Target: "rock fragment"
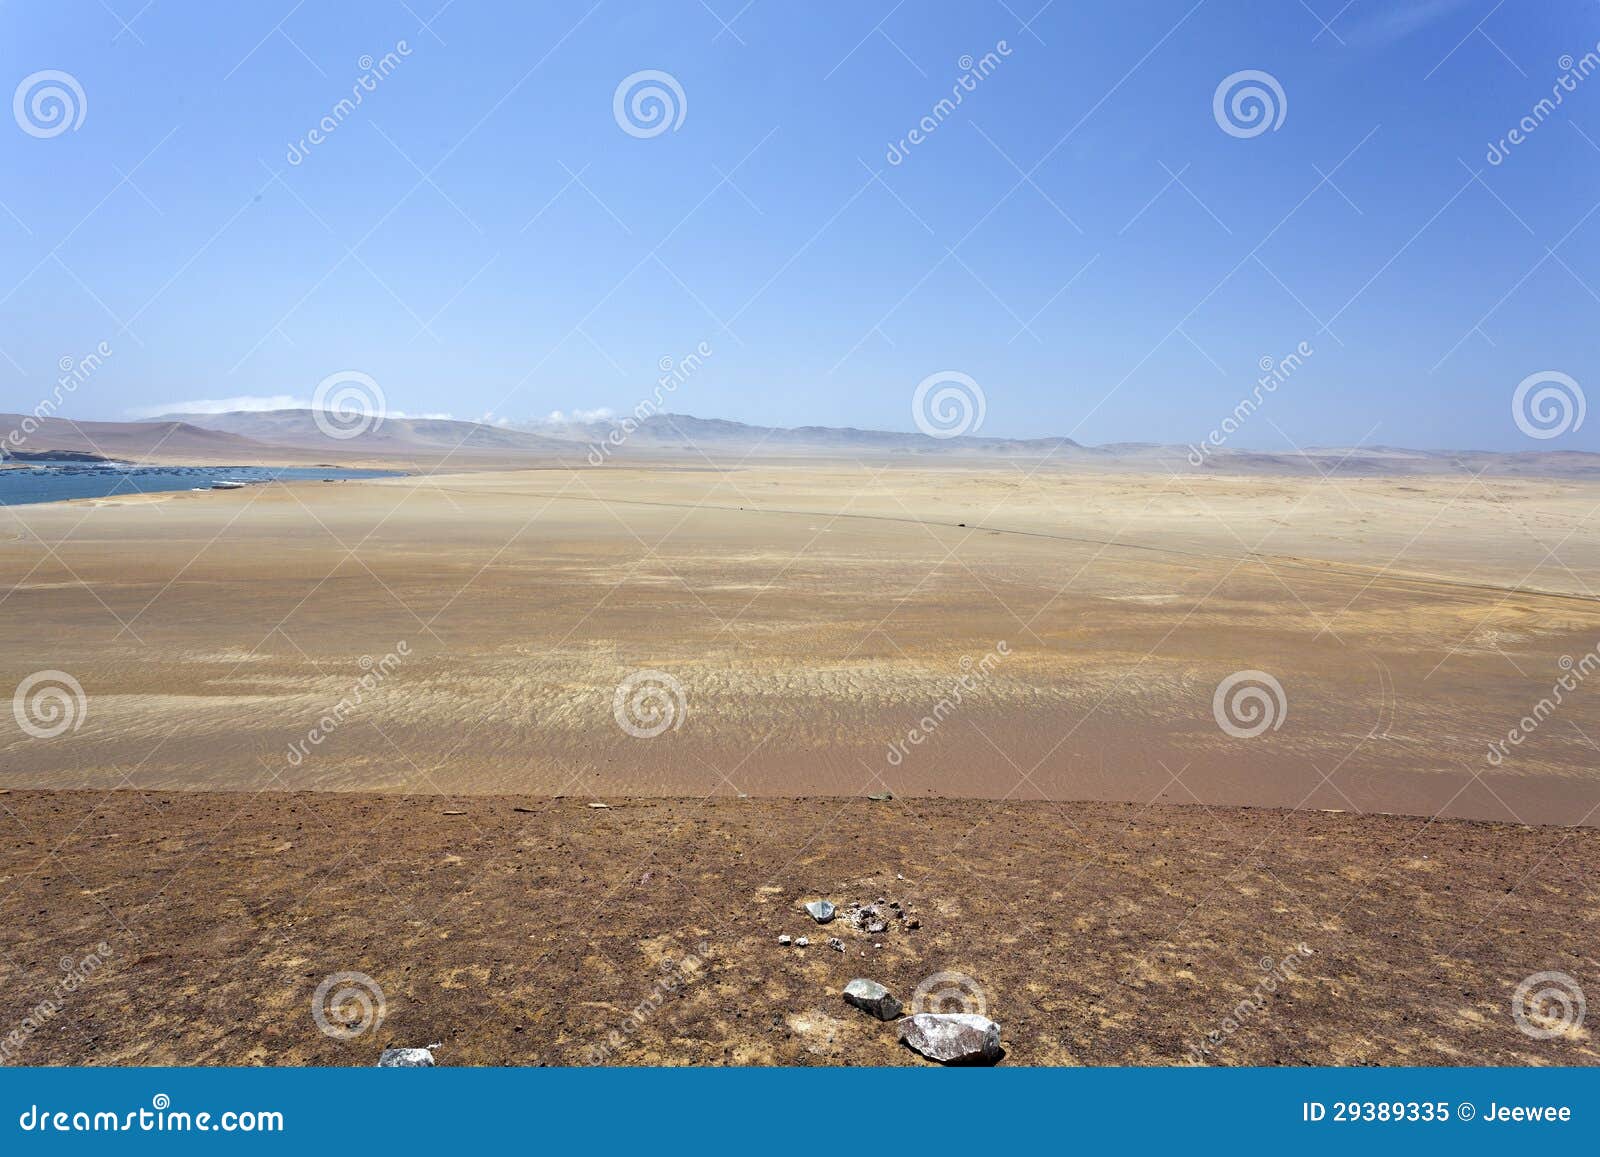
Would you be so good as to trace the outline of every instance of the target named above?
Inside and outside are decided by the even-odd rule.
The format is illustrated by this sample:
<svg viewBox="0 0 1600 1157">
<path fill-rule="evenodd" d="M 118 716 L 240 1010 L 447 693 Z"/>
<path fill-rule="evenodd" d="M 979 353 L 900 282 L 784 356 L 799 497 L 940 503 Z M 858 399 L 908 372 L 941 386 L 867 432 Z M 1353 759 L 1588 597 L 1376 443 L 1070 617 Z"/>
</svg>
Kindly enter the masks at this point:
<svg viewBox="0 0 1600 1157">
<path fill-rule="evenodd" d="M 883 985 L 865 978 L 858 978 L 850 981 L 843 991 L 843 997 L 846 1002 L 883 1021 L 893 1020 L 900 1015 L 903 1006 Z"/>
<path fill-rule="evenodd" d="M 435 1061 L 432 1050 L 441 1046 L 434 1044 L 424 1048 L 385 1048 L 376 1067 L 435 1067 Z"/>
<path fill-rule="evenodd" d="M 805 903 L 805 910 L 820 924 L 830 922 L 835 917 L 835 907 L 832 902 L 825 899 L 820 899 Z"/>
<path fill-rule="evenodd" d="M 901 1021 L 900 1038 L 903 1043 L 922 1055 L 943 1064 L 960 1065 L 987 1065 L 996 1063 L 1003 1054 L 1000 1042 L 1000 1026 L 987 1018 L 973 1013 L 917 1013 Z"/>
</svg>

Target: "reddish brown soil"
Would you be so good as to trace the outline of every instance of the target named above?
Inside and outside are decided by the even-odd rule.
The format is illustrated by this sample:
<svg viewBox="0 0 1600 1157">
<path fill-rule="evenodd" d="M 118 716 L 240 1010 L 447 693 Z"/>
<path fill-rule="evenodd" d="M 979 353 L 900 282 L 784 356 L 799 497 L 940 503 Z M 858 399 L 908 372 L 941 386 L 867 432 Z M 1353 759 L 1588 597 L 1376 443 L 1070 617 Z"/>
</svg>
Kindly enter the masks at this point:
<svg viewBox="0 0 1600 1157">
<path fill-rule="evenodd" d="M 1600 1061 L 1592 1024 L 1540 1041 L 1519 1030 L 1510 1008 L 1516 984 L 1540 970 L 1568 973 L 1600 999 L 1600 831 L 1384 816 L 1090 803 L 827 799 L 617 800 L 605 811 L 582 799 L 401 797 L 326 793 L 98 793 L 15 791 L 0 796 L 0 1031 L 13 1034 L 5 1059 L 18 1064 L 373 1064 L 382 1046 L 438 1044 L 441 1064 L 584 1064 L 617 1032 L 609 1064 L 919 1064 L 893 1030 L 842 1003 L 838 990 L 855 975 L 879 979 L 904 1000 L 932 973 L 963 973 L 1002 1028 L 1008 1064 L 1184 1064 L 1208 1031 L 1221 1033 L 1211 1063 L 1592 1064 Z M 366 973 L 383 989 L 386 1018 L 349 1042 L 319 1032 L 310 1008 L 319 981 L 343 971 Z M 901 904 L 884 935 L 813 923 L 797 906 L 811 896 Z M 1260 960 L 1295 960 L 1231 1034 L 1228 1020 L 1267 976 Z M 57 983 L 91 953 L 102 962 L 74 992 Z M 779 947 L 779 933 L 810 936 L 810 948 Z"/>
</svg>

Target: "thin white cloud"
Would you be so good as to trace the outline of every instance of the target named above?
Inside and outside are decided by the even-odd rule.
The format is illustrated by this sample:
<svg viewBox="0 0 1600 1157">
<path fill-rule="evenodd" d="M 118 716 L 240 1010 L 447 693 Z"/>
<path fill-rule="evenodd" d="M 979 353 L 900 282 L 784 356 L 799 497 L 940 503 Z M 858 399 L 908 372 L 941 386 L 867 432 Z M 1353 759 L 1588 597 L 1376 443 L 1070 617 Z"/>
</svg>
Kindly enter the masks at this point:
<svg viewBox="0 0 1600 1157">
<path fill-rule="evenodd" d="M 574 423 L 583 423 L 606 420 L 613 416 L 613 411 L 605 406 L 593 409 L 576 409 L 569 412 L 554 409 L 544 420 L 534 419 L 535 423 L 558 425 Z"/>
<path fill-rule="evenodd" d="M 310 408 L 310 401 L 288 395 L 259 396 L 255 395 L 243 395 L 216 399 L 196 399 L 164 403 L 159 405 L 130 410 L 133 417 L 157 417 L 175 413 L 192 414 L 218 414 L 243 411 L 252 412 Z"/>
<path fill-rule="evenodd" d="M 175 414 L 212 415 L 239 412 L 262 412 L 286 410 L 305 410 L 313 408 L 310 400 L 289 395 L 241 395 L 225 398 L 175 401 L 128 411 L 131 416 L 142 418 L 160 417 Z M 384 416 L 399 419 L 428 420 L 455 420 L 451 412 L 409 412 L 401 410 L 388 410 Z"/>
<path fill-rule="evenodd" d="M 1436 22 L 1447 19 L 1463 8 L 1469 0 L 1415 0 L 1410 4 L 1383 10 L 1368 18 L 1352 21 L 1347 27 L 1339 28 L 1335 17 L 1335 32 L 1346 42 L 1387 47 Z"/>
</svg>

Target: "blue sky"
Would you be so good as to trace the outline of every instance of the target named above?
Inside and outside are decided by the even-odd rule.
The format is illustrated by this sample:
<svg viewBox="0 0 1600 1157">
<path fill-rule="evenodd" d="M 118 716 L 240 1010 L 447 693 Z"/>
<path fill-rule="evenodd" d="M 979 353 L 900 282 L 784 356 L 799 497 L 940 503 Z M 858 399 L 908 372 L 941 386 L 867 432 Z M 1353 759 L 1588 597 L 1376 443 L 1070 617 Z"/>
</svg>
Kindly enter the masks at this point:
<svg viewBox="0 0 1600 1157">
<path fill-rule="evenodd" d="M 1527 6 L 1483 0 L 1050 3 L 1034 0 L 838 5 L 820 16 L 767 0 L 637 4 L 377 0 L 348 4 L 10 1 L 1 9 L 0 72 L 8 89 L 41 69 L 68 72 L 83 90 L 83 123 L 52 136 L 0 131 L 0 411 L 31 411 L 56 382 L 58 364 L 107 343 L 113 354 L 62 403 L 70 417 L 121 418 L 196 399 L 308 397 L 321 378 L 351 368 L 373 376 L 394 411 L 519 420 L 588 409 L 628 410 L 651 391 L 660 364 L 706 344 L 714 352 L 672 398 L 673 410 L 752 422 L 913 428 L 909 399 L 921 379 L 947 369 L 971 375 L 986 395 L 983 434 L 1197 442 L 1250 393 L 1261 363 L 1307 344 L 1314 351 L 1229 444 L 1270 448 L 1367 442 L 1432 447 L 1600 449 L 1600 415 L 1558 438 L 1531 440 L 1511 421 L 1511 393 L 1527 375 L 1555 369 L 1593 390 L 1600 375 L 1600 75 L 1582 80 L 1496 165 L 1485 156 L 1600 38 L 1600 5 L 1570 0 Z M 645 138 L 622 131 L 612 109 L 619 81 L 646 68 L 670 73 L 685 94 L 680 125 Z M 1253 137 L 1226 133 L 1212 112 L 1218 83 L 1242 69 L 1270 73 L 1285 94 L 1282 123 Z M 885 157 L 964 75 L 963 56 L 999 61 L 897 164 Z M 295 164 L 288 155 L 386 52 L 399 62 Z"/>
</svg>

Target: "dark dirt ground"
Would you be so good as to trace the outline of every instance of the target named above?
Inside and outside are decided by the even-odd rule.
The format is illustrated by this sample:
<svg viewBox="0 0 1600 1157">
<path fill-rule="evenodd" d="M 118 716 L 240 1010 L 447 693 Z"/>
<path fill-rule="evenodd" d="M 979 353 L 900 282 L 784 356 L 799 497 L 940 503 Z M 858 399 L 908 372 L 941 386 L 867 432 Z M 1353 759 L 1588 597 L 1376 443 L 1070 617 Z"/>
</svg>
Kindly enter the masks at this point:
<svg viewBox="0 0 1600 1157">
<path fill-rule="evenodd" d="M 323 793 L 15 792 L 0 793 L 0 1038 L 6 1064 L 373 1064 L 383 1046 L 437 1044 L 440 1064 L 577 1065 L 603 1058 L 610 1064 L 920 1064 L 893 1030 L 842 1003 L 839 990 L 854 975 L 879 979 L 904 1001 L 934 973 L 1001 1024 L 1007 1064 L 1182 1064 L 1211 1031 L 1220 1036 L 1207 1060 L 1221 1064 L 1600 1064 L 1593 1022 L 1541 1041 L 1519 1031 L 1510 1007 L 1517 983 L 1540 970 L 1565 972 L 1600 997 L 1600 831 L 1379 815 L 1090 803 L 827 799 L 611 800 L 607 810 L 577 798 L 394 796 Z M 349 1041 L 320 1032 L 311 1008 L 319 982 L 337 972 L 363 972 L 383 991 L 384 1018 Z M 798 903 L 811 897 L 899 903 L 883 934 L 811 922 Z M 1265 995 L 1230 1033 L 1237 1006 L 1254 992 Z M 810 948 L 780 947 L 779 933 L 810 936 Z M 1294 959 L 1270 974 L 1260 962 Z"/>
</svg>

